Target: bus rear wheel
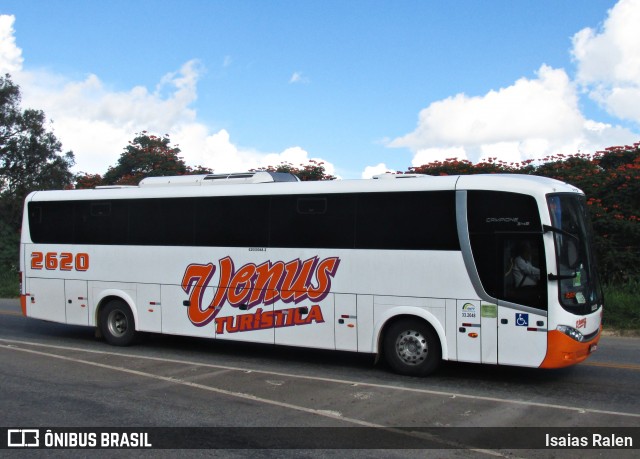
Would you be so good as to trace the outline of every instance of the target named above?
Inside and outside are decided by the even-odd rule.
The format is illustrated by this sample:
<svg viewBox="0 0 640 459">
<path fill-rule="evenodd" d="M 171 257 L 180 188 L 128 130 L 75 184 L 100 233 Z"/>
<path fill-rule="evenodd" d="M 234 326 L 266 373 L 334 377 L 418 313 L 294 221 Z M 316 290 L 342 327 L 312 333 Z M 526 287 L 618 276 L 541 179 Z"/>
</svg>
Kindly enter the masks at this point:
<svg viewBox="0 0 640 459">
<path fill-rule="evenodd" d="M 111 300 L 100 310 L 99 317 L 99 327 L 102 334 L 108 343 L 119 346 L 128 346 L 133 342 L 136 333 L 133 315 L 128 305 L 120 300 Z"/>
<path fill-rule="evenodd" d="M 391 368 L 399 374 L 417 376 L 424 376 L 434 372 L 441 363 L 441 346 L 437 335 L 433 329 L 424 322 L 417 319 L 402 319 L 390 325 L 384 336 L 383 348 L 385 359 Z"/>
</svg>

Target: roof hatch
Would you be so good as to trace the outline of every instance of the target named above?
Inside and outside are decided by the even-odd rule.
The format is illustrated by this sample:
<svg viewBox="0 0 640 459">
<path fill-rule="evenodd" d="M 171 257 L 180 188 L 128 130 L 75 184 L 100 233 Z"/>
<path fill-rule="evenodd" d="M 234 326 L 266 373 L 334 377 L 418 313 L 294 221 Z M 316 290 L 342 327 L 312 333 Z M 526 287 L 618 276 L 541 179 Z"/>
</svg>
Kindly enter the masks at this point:
<svg viewBox="0 0 640 459">
<path fill-rule="evenodd" d="M 250 172 L 219 174 L 195 175 L 152 177 L 145 178 L 139 184 L 140 187 L 158 186 L 202 186 L 215 185 L 238 184 L 272 183 L 279 182 L 296 182 L 300 180 L 294 174 L 265 171 L 258 171 L 256 172 Z"/>
</svg>

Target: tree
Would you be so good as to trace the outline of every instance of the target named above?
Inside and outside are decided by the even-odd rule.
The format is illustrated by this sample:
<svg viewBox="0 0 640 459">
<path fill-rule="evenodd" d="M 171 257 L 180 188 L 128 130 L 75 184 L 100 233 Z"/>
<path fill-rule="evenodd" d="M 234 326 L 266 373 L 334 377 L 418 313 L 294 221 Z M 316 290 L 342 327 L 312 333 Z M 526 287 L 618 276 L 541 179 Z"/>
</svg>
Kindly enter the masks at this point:
<svg viewBox="0 0 640 459">
<path fill-rule="evenodd" d="M 460 160 L 453 158 L 442 161 L 437 161 L 419 166 L 413 167 L 409 167 L 406 173 L 410 173 L 432 175 L 442 176 L 451 175 L 465 175 L 495 173 L 514 173 L 520 166 L 513 163 L 508 164 L 495 158 L 490 158 L 485 161 L 475 164 L 467 160 Z M 522 167 L 528 166 L 528 162 L 522 164 Z"/>
<path fill-rule="evenodd" d="M 606 282 L 619 284 L 640 278 L 640 269 L 637 258 L 640 251 L 640 142 L 631 146 L 611 147 L 595 154 L 593 161 L 597 168 L 597 172 L 591 167 L 573 181 L 586 192 L 596 238 L 596 250 Z"/>
<path fill-rule="evenodd" d="M 335 176 L 327 174 L 323 162 L 318 162 L 314 160 L 309 160 L 308 164 L 300 164 L 298 168 L 289 163 L 282 163 L 277 166 L 270 166 L 263 168 L 259 168 L 256 170 L 275 172 L 280 172 L 291 173 L 297 176 L 302 181 L 312 181 L 335 180 Z"/>
<path fill-rule="evenodd" d="M 161 137 L 148 134 L 147 131 L 142 131 L 126 146 L 115 167 L 110 167 L 103 177 L 104 184 L 111 185 L 137 185 L 143 178 L 150 177 L 211 173 L 213 170 L 200 166 L 193 168 L 189 167 L 179 155 L 180 150 L 177 146 L 171 147 L 168 133 Z"/>
<path fill-rule="evenodd" d="M 69 170 L 74 163 L 74 156 L 71 151 L 61 154 L 62 146 L 53 133 L 46 129 L 46 118 L 43 111 L 31 109 L 22 110 L 20 106 L 21 97 L 19 88 L 8 75 L 0 76 L 0 267 L 4 269 L 17 263 L 19 232 L 21 224 L 24 199 L 28 193 L 35 190 L 62 189 L 71 186 L 73 175 Z"/>
<path fill-rule="evenodd" d="M 640 268 L 637 261 L 637 255 L 640 249 L 640 142 L 632 145 L 610 147 L 591 155 L 582 153 L 567 155 L 559 154 L 546 157 L 537 164 L 530 160 L 519 163 L 507 163 L 493 159 L 476 164 L 464 160 L 448 159 L 443 162 L 438 161 L 408 169 L 407 173 L 420 173 L 432 175 L 462 175 L 482 173 L 512 173 L 538 175 L 556 179 L 574 185 L 585 192 L 594 230 L 594 245 L 603 280 L 610 284 L 621 284 L 640 277 Z"/>
<path fill-rule="evenodd" d="M 92 174 L 82 173 L 75 176 L 75 189 L 92 189 L 98 186 L 103 185 L 103 177 L 99 174 Z"/>
<path fill-rule="evenodd" d="M 581 153 L 569 155 L 555 155 L 542 159 L 546 162 L 536 167 L 533 173 L 570 183 L 584 191 L 586 195 L 594 230 L 596 252 L 604 282 L 616 284 L 626 283 L 631 279 L 640 277 L 640 272 L 637 261 L 637 255 L 640 248 L 640 173 L 640 142 L 630 146 L 621 146 L 611 147 L 591 155 Z"/>
</svg>

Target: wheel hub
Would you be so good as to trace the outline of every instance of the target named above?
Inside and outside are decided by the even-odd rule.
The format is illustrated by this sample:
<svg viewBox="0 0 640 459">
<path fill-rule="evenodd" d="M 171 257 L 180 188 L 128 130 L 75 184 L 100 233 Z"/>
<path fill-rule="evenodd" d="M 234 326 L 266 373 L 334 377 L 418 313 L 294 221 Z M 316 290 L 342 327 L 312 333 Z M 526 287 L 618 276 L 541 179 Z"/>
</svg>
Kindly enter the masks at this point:
<svg viewBox="0 0 640 459">
<path fill-rule="evenodd" d="M 424 361 L 428 352 L 428 347 L 426 338 L 420 333 L 414 330 L 408 330 L 400 334 L 396 342 L 396 350 L 399 357 L 404 363 L 411 365 L 417 365 Z"/>
<path fill-rule="evenodd" d="M 108 324 L 109 330 L 111 334 L 118 337 L 123 335 L 126 333 L 128 325 L 126 315 L 120 311 L 116 310 L 110 313 L 108 319 Z"/>
</svg>

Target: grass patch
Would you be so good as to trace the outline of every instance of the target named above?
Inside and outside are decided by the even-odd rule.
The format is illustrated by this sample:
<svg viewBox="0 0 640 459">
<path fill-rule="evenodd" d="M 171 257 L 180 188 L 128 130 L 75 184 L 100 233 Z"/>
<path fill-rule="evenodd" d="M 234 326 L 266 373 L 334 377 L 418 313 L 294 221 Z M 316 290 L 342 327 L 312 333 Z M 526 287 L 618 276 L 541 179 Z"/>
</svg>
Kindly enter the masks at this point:
<svg viewBox="0 0 640 459">
<path fill-rule="evenodd" d="M 17 271 L 10 269 L 0 269 L 0 298 L 15 298 L 19 297 L 19 280 Z"/>
<path fill-rule="evenodd" d="M 640 284 L 640 280 L 635 280 L 623 285 L 609 285 L 604 287 L 605 302 L 605 306 L 603 318 L 603 325 L 605 329 L 632 330 L 640 330 L 640 301 L 639 296 Z"/>
</svg>

